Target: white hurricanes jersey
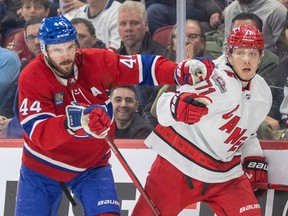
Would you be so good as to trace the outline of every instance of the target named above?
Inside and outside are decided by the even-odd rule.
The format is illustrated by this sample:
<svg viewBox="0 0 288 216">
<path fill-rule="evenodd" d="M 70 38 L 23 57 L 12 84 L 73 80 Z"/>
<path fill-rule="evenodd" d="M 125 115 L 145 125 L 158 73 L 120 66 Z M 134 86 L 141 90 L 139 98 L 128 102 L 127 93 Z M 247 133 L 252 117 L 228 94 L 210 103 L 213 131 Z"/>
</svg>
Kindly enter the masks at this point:
<svg viewBox="0 0 288 216">
<path fill-rule="evenodd" d="M 257 155 L 262 156 L 262 152 L 259 141 L 256 136 L 256 132 L 261 122 L 263 122 L 269 111 L 272 103 L 272 97 L 270 89 L 262 77 L 256 75 L 250 82 L 247 89 L 242 89 L 241 83 L 229 66 L 218 64 L 209 80 L 201 82 L 194 86 L 186 85 L 179 88 L 178 92 L 193 92 L 204 95 L 210 98 L 212 102 L 208 107 L 208 114 L 202 117 L 200 122 L 191 125 L 175 121 L 171 114 L 170 107 L 171 98 L 176 94 L 170 92 L 163 94 L 159 99 L 157 105 L 157 113 L 159 124 L 145 141 L 146 145 L 160 155 L 165 158 L 185 174 L 191 177 L 208 183 L 217 182 L 223 182 L 238 177 L 243 174 L 241 162 L 241 158 L 252 155 Z"/>
<path fill-rule="evenodd" d="M 112 0 L 107 0 L 107 4 L 105 7 L 97 16 L 88 18 L 88 14 L 89 6 L 86 5 L 72 11 L 64 15 L 69 20 L 73 19 L 74 18 L 83 18 L 89 20 L 93 25 L 95 29 L 96 33 L 96 37 L 101 40 L 105 43 L 107 47 L 112 47 L 116 49 L 120 48 L 120 44 L 121 40 L 118 31 L 117 23 L 118 19 L 118 8 L 121 4 L 120 2 Z"/>
</svg>

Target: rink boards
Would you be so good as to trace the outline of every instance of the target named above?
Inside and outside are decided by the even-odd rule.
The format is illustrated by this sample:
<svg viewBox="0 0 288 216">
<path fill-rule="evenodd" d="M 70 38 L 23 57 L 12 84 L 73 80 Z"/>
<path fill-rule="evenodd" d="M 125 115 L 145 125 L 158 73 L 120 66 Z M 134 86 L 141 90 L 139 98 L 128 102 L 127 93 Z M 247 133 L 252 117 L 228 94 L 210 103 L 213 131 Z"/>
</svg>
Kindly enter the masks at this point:
<svg viewBox="0 0 288 216">
<path fill-rule="evenodd" d="M 7 216 L 12 216 L 14 212 L 16 189 L 20 166 L 23 141 L 20 139 L 14 140 L 0 139 L 0 215 Z M 115 142 L 131 168 L 134 172 L 141 183 L 144 187 L 146 177 L 152 163 L 156 156 L 152 150 L 146 148 L 142 140 L 116 140 Z M 274 142 L 262 141 L 261 144 L 269 165 L 269 183 L 288 185 L 288 142 Z M 140 194 L 113 153 L 111 159 L 112 168 L 117 188 L 122 211 L 122 216 L 129 216 L 139 195 Z M 269 190 L 266 196 L 260 200 L 261 207 L 265 216 L 288 216 L 288 191 L 281 191 Z M 214 215 L 206 205 L 200 203 L 196 203 L 186 208 L 179 216 L 212 216 Z M 64 196 L 59 213 L 60 216 L 80 216 L 82 211 L 80 204 L 73 208 Z"/>
</svg>

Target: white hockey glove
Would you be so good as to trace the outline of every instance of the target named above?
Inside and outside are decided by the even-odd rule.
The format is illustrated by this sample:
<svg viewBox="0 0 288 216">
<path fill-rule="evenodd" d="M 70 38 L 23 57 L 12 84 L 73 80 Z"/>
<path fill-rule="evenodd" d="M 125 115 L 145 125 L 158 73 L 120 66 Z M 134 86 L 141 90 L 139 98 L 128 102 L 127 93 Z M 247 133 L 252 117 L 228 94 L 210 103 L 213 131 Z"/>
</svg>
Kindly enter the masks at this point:
<svg viewBox="0 0 288 216">
<path fill-rule="evenodd" d="M 73 131 L 83 128 L 86 133 L 91 136 L 101 139 L 105 138 L 105 137 L 110 129 L 110 126 L 112 122 L 111 118 L 109 116 L 106 111 L 104 106 L 98 105 L 93 105 L 89 106 L 82 104 L 77 103 L 72 101 L 72 105 L 69 105 L 66 107 L 67 125 L 68 128 Z"/>
<path fill-rule="evenodd" d="M 206 58 L 199 57 L 194 59 L 189 60 L 185 60 L 179 63 L 174 73 L 175 80 L 178 85 L 186 85 L 184 84 L 194 85 L 201 81 L 209 79 L 215 67 L 214 63 L 210 60 Z"/>
</svg>

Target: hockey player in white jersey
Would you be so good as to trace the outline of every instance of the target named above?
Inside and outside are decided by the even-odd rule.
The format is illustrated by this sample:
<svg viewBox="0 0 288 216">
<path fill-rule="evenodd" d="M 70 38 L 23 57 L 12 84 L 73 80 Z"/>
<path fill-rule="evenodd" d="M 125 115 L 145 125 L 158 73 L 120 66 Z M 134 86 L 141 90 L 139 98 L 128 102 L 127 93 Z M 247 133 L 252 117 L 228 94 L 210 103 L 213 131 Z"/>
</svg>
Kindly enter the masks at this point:
<svg viewBox="0 0 288 216">
<path fill-rule="evenodd" d="M 208 79 L 193 86 L 186 85 L 179 88 L 177 92 L 166 92 L 160 97 L 157 104 L 157 113 L 159 124 L 145 141 L 146 145 L 158 154 L 151 168 L 146 181 L 145 190 L 161 214 L 165 216 L 176 216 L 188 205 L 199 201 L 206 202 L 218 216 L 258 216 L 262 215 L 257 199 L 266 191 L 256 189 L 254 183 L 267 183 L 267 174 L 268 166 L 265 160 L 259 141 L 256 136 L 257 129 L 269 112 L 272 102 L 272 96 L 269 88 L 265 81 L 257 73 L 263 55 L 264 43 L 262 34 L 253 26 L 238 26 L 232 30 L 228 40 L 225 62 L 213 61 L 215 67 Z M 149 208 L 141 195 L 131 215 L 136 216 L 142 215 L 151 216 Z"/>
</svg>

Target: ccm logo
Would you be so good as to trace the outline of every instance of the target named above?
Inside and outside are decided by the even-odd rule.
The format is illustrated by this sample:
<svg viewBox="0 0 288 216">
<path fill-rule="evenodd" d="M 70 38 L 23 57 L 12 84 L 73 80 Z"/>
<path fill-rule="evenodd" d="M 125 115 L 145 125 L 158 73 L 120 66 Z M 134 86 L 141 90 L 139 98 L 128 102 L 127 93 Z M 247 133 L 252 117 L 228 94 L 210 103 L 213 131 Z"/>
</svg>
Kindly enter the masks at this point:
<svg viewBox="0 0 288 216">
<path fill-rule="evenodd" d="M 267 172 L 268 168 L 268 164 L 267 163 L 257 162 L 249 162 L 248 166 L 246 167 L 248 168 L 253 169 L 266 170 Z"/>
</svg>

